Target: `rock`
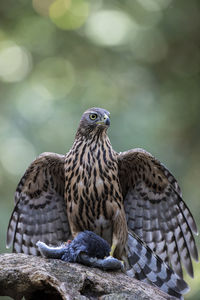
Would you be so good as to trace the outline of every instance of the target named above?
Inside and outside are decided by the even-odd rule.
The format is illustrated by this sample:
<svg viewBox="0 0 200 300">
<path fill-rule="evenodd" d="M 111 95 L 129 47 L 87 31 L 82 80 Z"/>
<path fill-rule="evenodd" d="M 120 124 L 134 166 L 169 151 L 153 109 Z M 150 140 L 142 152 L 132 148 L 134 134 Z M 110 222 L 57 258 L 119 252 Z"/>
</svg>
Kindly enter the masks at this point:
<svg viewBox="0 0 200 300">
<path fill-rule="evenodd" d="M 69 263 L 54 259 L 50 259 L 22 254 L 10 253 L 12 254 L 4 254 L 0 255 L 0 296 L 9 296 L 14 299 L 19 300 L 23 297 L 27 300 L 77 300 L 95 299 L 104 300 L 130 299 L 145 300 L 155 299 L 158 300 L 171 299 L 173 298 L 164 293 L 157 288 L 144 283 L 129 277 L 120 271 L 113 271 L 107 272 L 94 268 L 87 267 L 76 263 Z"/>
</svg>

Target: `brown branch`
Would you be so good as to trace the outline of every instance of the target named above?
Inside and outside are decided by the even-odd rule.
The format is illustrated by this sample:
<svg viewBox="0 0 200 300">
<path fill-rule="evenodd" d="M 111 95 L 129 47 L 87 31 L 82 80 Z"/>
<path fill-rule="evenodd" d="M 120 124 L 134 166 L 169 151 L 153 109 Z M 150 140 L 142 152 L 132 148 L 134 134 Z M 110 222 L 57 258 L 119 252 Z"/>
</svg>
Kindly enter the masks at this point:
<svg viewBox="0 0 200 300">
<path fill-rule="evenodd" d="M 105 272 L 98 269 L 88 267 L 78 264 L 67 263 L 60 260 L 52 259 L 46 259 L 39 257 L 30 256 L 23 254 L 2 254 L 0 257 L 0 296 L 9 296 L 14 299 L 19 300 L 24 296 L 26 300 L 38 300 L 43 299 L 64 300 L 99 299 L 103 300 L 126 299 L 148 300 L 153 299 L 160 300 L 173 299 L 156 288 L 131 278 L 121 272 Z"/>
</svg>

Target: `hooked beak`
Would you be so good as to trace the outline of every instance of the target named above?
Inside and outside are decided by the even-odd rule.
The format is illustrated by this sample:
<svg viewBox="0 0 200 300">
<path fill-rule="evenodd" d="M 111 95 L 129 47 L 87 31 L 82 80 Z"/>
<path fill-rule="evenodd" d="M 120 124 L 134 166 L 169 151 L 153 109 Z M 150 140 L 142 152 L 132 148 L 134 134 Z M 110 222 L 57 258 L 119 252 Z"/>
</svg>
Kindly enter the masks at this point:
<svg viewBox="0 0 200 300">
<path fill-rule="evenodd" d="M 109 126 L 110 124 L 110 119 L 108 115 L 106 114 L 104 114 L 104 115 L 100 121 L 96 122 L 96 124 L 104 125 Z"/>
</svg>

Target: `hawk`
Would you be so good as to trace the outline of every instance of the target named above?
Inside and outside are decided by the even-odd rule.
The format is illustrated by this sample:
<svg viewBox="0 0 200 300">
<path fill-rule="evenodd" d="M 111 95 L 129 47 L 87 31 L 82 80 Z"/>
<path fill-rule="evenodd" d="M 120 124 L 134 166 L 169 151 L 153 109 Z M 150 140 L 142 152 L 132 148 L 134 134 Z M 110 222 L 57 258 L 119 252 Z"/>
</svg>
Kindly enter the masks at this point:
<svg viewBox="0 0 200 300">
<path fill-rule="evenodd" d="M 142 149 L 134 149 L 120 153 L 113 150 L 107 134 L 107 130 L 110 124 L 110 114 L 107 110 L 100 108 L 92 108 L 83 113 L 72 147 L 65 156 L 53 153 L 43 153 L 29 166 L 17 187 L 15 195 L 15 206 L 9 224 L 7 234 L 7 247 L 13 245 L 13 252 L 22 252 L 27 254 L 40 255 L 36 244 L 39 240 L 53 246 L 75 237 L 84 230 L 92 231 L 107 241 L 111 247 L 111 255 L 125 261 L 127 275 L 158 285 L 163 291 L 180 298 L 188 290 L 187 285 L 183 279 L 182 264 L 189 275 L 193 276 L 192 258 L 198 262 L 198 253 L 193 234 L 197 234 L 197 227 L 189 209 L 183 200 L 180 188 L 175 178 L 166 167 L 149 153 Z"/>
</svg>

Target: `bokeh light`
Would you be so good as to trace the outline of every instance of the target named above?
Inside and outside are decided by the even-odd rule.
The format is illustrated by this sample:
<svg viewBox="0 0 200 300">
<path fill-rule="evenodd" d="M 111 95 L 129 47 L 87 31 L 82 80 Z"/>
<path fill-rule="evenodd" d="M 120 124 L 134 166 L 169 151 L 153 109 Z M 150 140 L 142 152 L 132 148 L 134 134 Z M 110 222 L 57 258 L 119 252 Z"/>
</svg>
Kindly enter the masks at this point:
<svg viewBox="0 0 200 300">
<path fill-rule="evenodd" d="M 37 13 L 41 15 L 42 16 L 49 16 L 49 9 L 51 5 L 51 4 L 55 2 L 55 0 L 32 0 L 32 3 L 33 7 Z"/>
<path fill-rule="evenodd" d="M 49 15 L 52 21 L 60 28 L 65 30 L 69 30 L 76 29 L 82 26 L 86 20 L 88 16 L 89 12 L 89 3 L 85 0 L 75 0 L 77 1 L 69 0 L 55 0 L 50 6 L 49 11 Z"/>
<path fill-rule="evenodd" d="M 90 40 L 97 44 L 105 46 L 114 46 L 126 43 L 130 40 L 129 39 L 133 40 L 137 33 L 137 25 L 131 19 L 128 15 L 119 11 L 113 10 L 115 11 L 109 10 L 104 10 L 93 14 L 88 20 L 85 27 L 86 34 Z"/>
<path fill-rule="evenodd" d="M 16 137 L 12 137 L 3 141 L 3 145 L 1 146 L 0 153 L 0 161 L 2 165 L 7 172 L 12 174 L 14 175 L 18 175 L 23 174 L 24 171 L 30 163 L 32 159 L 32 158 L 36 156 L 36 153 L 34 148 L 32 144 L 25 139 L 24 138 Z M 15 150 L 13 153 L 13 149 Z"/>
<path fill-rule="evenodd" d="M 19 94 L 16 100 L 17 105 L 17 109 L 22 117 L 30 122 L 35 123 L 39 123 L 44 122 L 53 114 L 52 96 L 44 86 L 39 84 L 37 85 L 27 85 L 27 87 L 23 92 L 23 94 Z"/>
<path fill-rule="evenodd" d="M 14 42 L 10 41 L 4 41 L 0 43 L 0 78 L 2 81 L 11 82 L 15 82 L 23 80 L 28 74 L 31 70 L 32 66 L 32 61 L 31 54 L 23 47 L 18 46 Z"/>
</svg>

